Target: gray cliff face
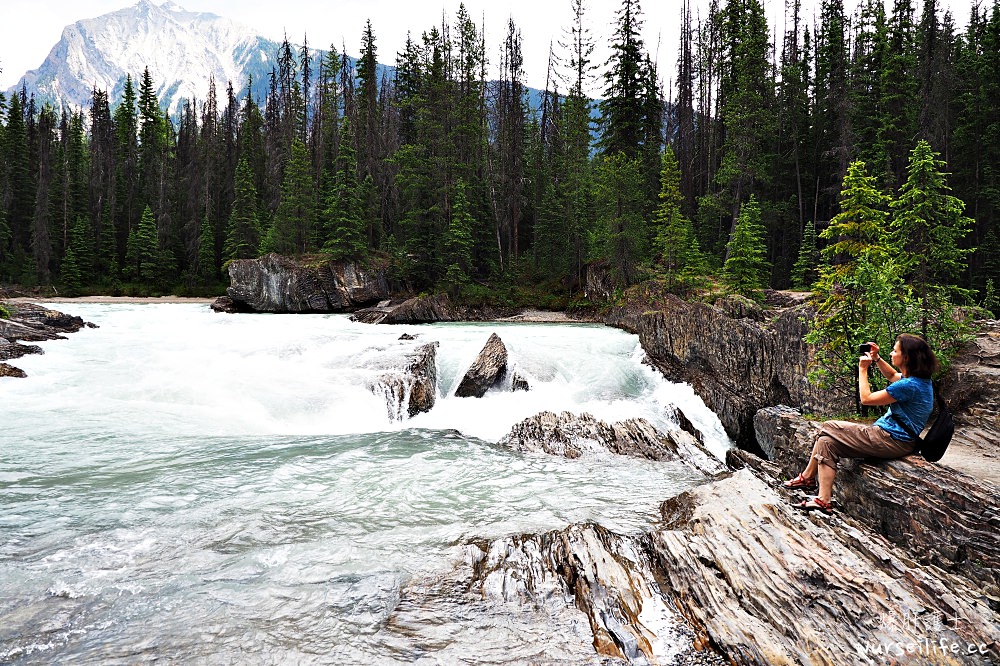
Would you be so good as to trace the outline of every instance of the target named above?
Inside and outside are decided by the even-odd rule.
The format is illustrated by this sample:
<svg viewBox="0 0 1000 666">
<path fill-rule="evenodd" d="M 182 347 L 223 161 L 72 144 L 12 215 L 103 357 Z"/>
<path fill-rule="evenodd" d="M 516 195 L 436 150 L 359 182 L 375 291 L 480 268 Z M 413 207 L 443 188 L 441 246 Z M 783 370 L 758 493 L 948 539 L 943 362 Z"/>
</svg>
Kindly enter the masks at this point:
<svg viewBox="0 0 1000 666">
<path fill-rule="evenodd" d="M 689 382 L 710 409 L 716 412 L 728 433 L 741 447 L 757 450 L 753 419 L 759 409 L 781 404 L 792 405 L 816 414 L 836 414 L 854 411 L 854 400 L 810 385 L 807 375 L 814 350 L 803 339 L 814 312 L 794 294 L 772 292 L 768 300 L 778 307 L 771 311 L 739 298 L 722 299 L 714 305 L 684 301 L 670 294 L 660 294 L 649 291 L 631 294 L 629 304 L 611 310 L 606 323 L 638 334 L 649 361 L 670 379 Z M 1000 458 L 1000 321 L 980 322 L 983 327 L 941 380 L 941 392 L 955 416 L 958 429 L 942 464 L 981 479 L 1000 480 L 996 463 Z"/>
<path fill-rule="evenodd" d="M 753 442 L 753 416 L 761 407 L 778 404 L 808 405 L 815 411 L 844 412 L 854 405 L 839 401 L 809 383 L 807 377 L 811 351 L 803 339 L 807 326 L 803 320 L 813 316 L 807 306 L 801 305 L 779 311 L 773 320 L 766 321 L 762 312 L 750 304 L 729 300 L 718 307 L 702 303 L 684 301 L 670 294 L 659 297 L 654 310 L 644 311 L 635 305 L 618 308 L 609 315 L 609 324 L 637 333 L 648 357 L 668 378 L 691 383 L 708 407 L 717 413 L 730 436 L 743 447 Z"/>
<path fill-rule="evenodd" d="M 388 281 L 383 271 L 376 269 L 364 269 L 352 263 L 327 261 L 310 266 L 274 253 L 257 259 L 232 261 L 229 266 L 231 285 L 227 290 L 227 295 L 235 303 L 236 309 L 272 313 L 320 313 L 349 311 L 387 298 L 389 291 Z"/>
</svg>

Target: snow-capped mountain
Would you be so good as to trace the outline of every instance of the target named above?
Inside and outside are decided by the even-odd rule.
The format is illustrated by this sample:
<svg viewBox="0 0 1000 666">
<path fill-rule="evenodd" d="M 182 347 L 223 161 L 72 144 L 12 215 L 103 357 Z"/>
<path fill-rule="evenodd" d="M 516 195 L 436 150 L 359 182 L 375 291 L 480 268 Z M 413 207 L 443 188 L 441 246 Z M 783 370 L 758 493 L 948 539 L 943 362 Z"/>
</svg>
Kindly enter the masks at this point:
<svg viewBox="0 0 1000 666">
<path fill-rule="evenodd" d="M 213 14 L 189 12 L 169 0 L 159 5 L 149 0 L 140 0 L 137 4 L 96 18 L 80 20 L 64 29 L 61 38 L 38 69 L 27 72 L 11 91 L 20 90 L 23 82 L 29 94 L 34 93 L 37 101 L 89 109 L 93 88 L 107 90 L 113 106 L 120 99 L 127 74 L 131 74 L 137 90 L 144 69 L 148 67 L 162 106 L 174 116 L 185 99 L 201 102 L 207 97 L 210 77 L 214 77 L 221 105 L 227 84 L 231 82 L 235 90 L 245 89 L 249 75 L 253 75 L 255 92 L 261 90 L 276 60 L 278 44 L 231 20 Z"/>
</svg>

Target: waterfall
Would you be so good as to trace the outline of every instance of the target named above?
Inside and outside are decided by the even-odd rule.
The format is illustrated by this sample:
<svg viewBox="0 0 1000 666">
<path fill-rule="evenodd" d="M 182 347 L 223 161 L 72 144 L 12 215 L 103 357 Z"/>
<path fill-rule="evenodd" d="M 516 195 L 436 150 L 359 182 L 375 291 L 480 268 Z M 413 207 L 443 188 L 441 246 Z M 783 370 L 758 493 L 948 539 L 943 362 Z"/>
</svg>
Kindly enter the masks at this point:
<svg viewBox="0 0 1000 666">
<path fill-rule="evenodd" d="M 558 636 L 560 630 L 534 619 L 520 646 L 491 644 L 488 611 L 473 607 L 455 608 L 446 627 L 435 629 L 440 619 L 407 614 L 412 631 L 391 623 L 406 586 L 451 572 L 466 542 L 595 523 L 624 534 L 640 530 L 658 517 L 659 503 L 702 479 L 680 466 L 616 456 L 571 460 L 540 454 L 519 454 L 494 445 L 517 423 L 541 411 L 587 413 L 609 422 L 640 416 L 667 430 L 678 405 L 718 455 L 730 444 L 717 419 L 686 385 L 670 383 L 645 363 L 636 336 L 595 325 L 470 324 L 394 327 L 359 324 L 339 315 L 220 315 L 202 305 L 66 304 L 54 306 L 99 325 L 63 340 L 41 343 L 46 353 L 19 359 L 29 378 L 0 381 L 4 425 L 0 436 L 0 662 L 224 661 L 264 655 L 268 661 L 295 661 L 333 654 L 339 663 L 366 665 L 439 653 L 522 662 Z M 505 383 L 480 398 L 456 398 L 453 390 L 492 332 L 504 339 L 511 369 L 526 378 L 531 390 L 511 391 Z M 413 363 L 433 350 L 432 376 L 413 374 Z M 413 412 L 415 395 L 425 407 Z"/>
</svg>

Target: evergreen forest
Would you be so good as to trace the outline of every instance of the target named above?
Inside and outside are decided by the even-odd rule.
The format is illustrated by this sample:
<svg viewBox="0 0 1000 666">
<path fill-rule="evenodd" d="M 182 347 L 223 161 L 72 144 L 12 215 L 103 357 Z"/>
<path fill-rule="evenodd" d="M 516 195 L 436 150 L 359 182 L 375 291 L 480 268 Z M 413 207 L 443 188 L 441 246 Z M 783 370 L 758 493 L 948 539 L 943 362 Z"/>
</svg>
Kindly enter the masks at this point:
<svg viewBox="0 0 1000 666">
<path fill-rule="evenodd" d="M 400 286 L 416 292 L 443 289 L 468 298 L 517 285 L 565 302 L 581 291 L 587 266 L 601 266 L 614 290 L 653 278 L 682 294 L 709 282 L 754 299 L 765 288 L 819 289 L 830 312 L 843 307 L 852 279 L 908 285 L 927 322 L 934 298 L 1000 311 L 996 291 L 1000 280 L 1000 0 L 975 4 L 964 27 L 934 0 L 865 1 L 849 16 L 841 0 L 822 0 L 816 19 L 804 17 L 797 0 L 788 0 L 784 34 L 771 36 L 761 0 L 712 0 L 705 16 L 684 5 L 676 71 L 660 72 L 641 36 L 640 0 L 623 0 L 617 10 L 608 62 L 594 62 L 595 43 L 584 0 L 568 0 L 564 37 L 551 48 L 546 90 L 529 97 L 519 29 L 512 19 L 497 48 L 490 47 L 463 5 L 452 18 L 410 37 L 390 68 L 382 68 L 373 25 L 362 26 L 362 50 L 356 60 L 333 47 L 320 54 L 284 42 L 264 100 L 215 88 L 171 119 L 161 108 L 148 70 L 128 80 L 122 102 L 112 108 L 106 91 L 95 89 L 88 109 L 61 109 L 37 102 L 26 90 L 0 101 L 0 283 L 55 286 L 63 293 L 222 293 L 227 262 L 269 253 L 384 263 Z"/>
</svg>

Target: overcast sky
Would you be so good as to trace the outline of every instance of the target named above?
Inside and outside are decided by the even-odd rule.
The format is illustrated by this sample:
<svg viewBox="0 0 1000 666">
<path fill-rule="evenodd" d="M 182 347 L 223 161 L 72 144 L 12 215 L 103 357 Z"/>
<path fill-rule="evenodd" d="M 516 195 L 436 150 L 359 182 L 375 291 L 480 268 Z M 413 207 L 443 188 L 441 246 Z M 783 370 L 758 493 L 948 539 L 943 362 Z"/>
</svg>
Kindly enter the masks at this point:
<svg viewBox="0 0 1000 666">
<path fill-rule="evenodd" d="M 290 41 L 300 44 L 304 33 L 313 47 L 326 48 L 329 44 L 345 45 L 350 56 L 358 54 L 361 30 L 367 18 L 372 21 L 380 63 L 392 64 L 410 29 L 416 37 L 440 21 L 442 9 L 451 20 L 459 5 L 459 0 L 214 0 L 174 0 L 189 11 L 209 12 L 235 20 L 277 41 L 287 32 Z M 128 0 L 0 0 L 0 91 L 14 85 L 26 71 L 39 67 L 59 38 L 64 27 L 80 19 L 96 17 L 135 3 Z M 504 1 L 465 0 L 466 7 L 477 23 L 485 23 L 490 65 L 495 69 L 508 17 L 512 17 L 522 33 L 526 75 L 530 86 L 544 88 L 549 42 L 559 40 L 571 21 L 570 0 L 508 0 Z M 641 3 L 645 22 L 644 37 L 648 51 L 657 56 L 663 78 L 672 79 L 679 32 L 680 0 L 645 0 Z M 586 0 L 588 25 L 599 46 L 594 58 L 604 62 L 615 10 L 620 6 L 620 0 Z M 763 0 L 772 26 L 783 32 L 784 0 Z M 811 24 L 813 0 L 803 0 L 804 13 Z M 707 0 L 693 0 L 696 9 L 707 6 Z M 846 0 L 847 12 L 853 11 L 855 0 Z M 965 26 L 967 8 L 964 16 L 956 16 L 960 26 Z"/>
</svg>

